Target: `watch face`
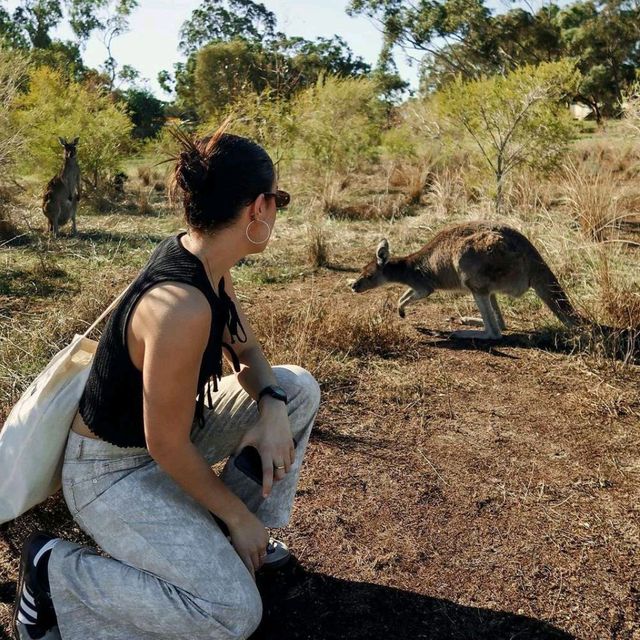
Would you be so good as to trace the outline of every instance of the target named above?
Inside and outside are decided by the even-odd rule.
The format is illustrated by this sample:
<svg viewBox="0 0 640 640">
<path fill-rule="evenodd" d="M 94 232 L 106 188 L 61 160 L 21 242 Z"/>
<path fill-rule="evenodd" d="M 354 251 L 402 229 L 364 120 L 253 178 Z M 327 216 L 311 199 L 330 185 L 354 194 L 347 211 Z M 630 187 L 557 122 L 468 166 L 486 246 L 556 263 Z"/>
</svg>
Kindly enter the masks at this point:
<svg viewBox="0 0 640 640">
<path fill-rule="evenodd" d="M 287 400 L 287 396 L 285 391 L 282 387 L 276 386 L 272 386 L 271 388 L 270 386 L 271 394 L 272 396 L 279 399 L 286 401 Z"/>
<path fill-rule="evenodd" d="M 276 386 L 268 386 L 261 392 L 260 396 L 268 395 L 274 398 L 282 401 L 286 403 L 287 401 L 287 396 L 285 391 L 282 387 Z"/>
</svg>

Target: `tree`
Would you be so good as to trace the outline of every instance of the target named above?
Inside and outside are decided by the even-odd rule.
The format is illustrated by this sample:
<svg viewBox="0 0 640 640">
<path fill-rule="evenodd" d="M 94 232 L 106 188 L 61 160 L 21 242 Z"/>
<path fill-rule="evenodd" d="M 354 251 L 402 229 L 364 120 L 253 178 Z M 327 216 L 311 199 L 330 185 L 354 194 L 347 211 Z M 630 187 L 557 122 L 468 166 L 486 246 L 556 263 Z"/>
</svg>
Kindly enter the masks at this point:
<svg viewBox="0 0 640 640">
<path fill-rule="evenodd" d="M 133 88 L 121 93 L 123 99 L 130 118 L 133 124 L 132 137 L 139 139 L 155 138 L 163 127 L 165 119 L 164 112 L 164 103 L 158 99 L 148 91 L 144 89 Z"/>
<path fill-rule="evenodd" d="M 131 13 L 138 5 L 138 0 L 22 0 L 11 16 L 0 7 L 0 36 L 11 46 L 24 49 L 30 49 L 35 53 L 34 60 L 36 64 L 43 64 L 56 67 L 78 80 L 85 70 L 81 60 L 80 47 L 94 31 L 100 32 L 102 41 L 107 51 L 107 57 L 104 67 L 110 90 L 114 87 L 115 80 L 118 75 L 118 65 L 112 53 L 113 40 L 128 30 L 128 19 Z M 77 39 L 77 42 L 62 42 L 51 38 L 51 31 L 60 24 L 64 16 L 63 9 L 66 5 L 69 12 L 69 23 Z"/>
<path fill-rule="evenodd" d="M 578 92 L 578 99 L 592 107 L 599 121 L 602 110 L 609 115 L 617 112 L 625 88 L 633 82 L 640 67 L 640 3 L 615 0 L 598 3 L 588 0 L 570 6 L 560 12 L 557 18 L 566 55 L 574 57 L 583 75 L 583 79 Z"/>
<path fill-rule="evenodd" d="M 180 31 L 179 49 L 187 55 L 191 55 L 206 44 L 216 41 L 229 41 L 239 39 L 256 42 L 260 42 L 275 38 L 276 16 L 261 3 L 256 3 L 251 0 L 205 0 L 200 6 L 192 12 L 191 18 L 184 23 Z"/>
<path fill-rule="evenodd" d="M 310 41 L 300 38 L 282 38 L 271 42 L 268 46 L 244 39 L 211 42 L 190 56 L 186 63 L 181 63 L 175 66 L 175 88 L 178 98 L 178 103 L 186 113 L 192 113 L 200 119 L 207 119 L 228 105 L 235 104 L 245 92 L 261 94 L 269 88 L 272 98 L 288 99 L 298 91 L 315 84 L 324 73 L 344 77 L 360 77 L 368 74 L 370 67 L 359 57 L 354 55 L 344 41 L 338 36 Z M 160 77 L 166 89 L 171 80 L 166 72 Z"/>
<path fill-rule="evenodd" d="M 495 204 L 497 212 L 502 213 L 504 182 L 511 172 L 518 167 L 527 166 L 536 169 L 547 169 L 555 165 L 564 151 L 572 135 L 573 128 L 565 106 L 561 102 L 562 98 L 574 92 L 580 80 L 579 72 L 567 61 L 532 66 L 524 66 L 504 76 L 497 76 L 471 81 L 456 80 L 434 95 L 430 103 L 444 136 L 456 145 L 460 145 L 460 134 L 464 133 L 471 139 L 494 176 L 496 185 Z"/>
<path fill-rule="evenodd" d="M 574 59 L 584 78 L 574 97 L 592 107 L 599 120 L 602 108 L 607 113 L 615 113 L 623 90 L 634 78 L 640 66 L 640 3 L 635 0 L 580 0 L 564 8 L 557 4 L 545 5 L 536 12 L 518 7 L 496 16 L 487 7 L 484 0 L 433 0 L 417 3 L 400 0 L 351 0 L 349 13 L 363 13 L 380 22 L 384 32 L 386 49 L 396 45 L 422 52 L 421 87 L 423 94 L 434 91 L 456 78 L 474 79 L 493 74 L 505 74 L 521 65 L 555 61 L 568 57 Z"/>
<path fill-rule="evenodd" d="M 29 83 L 29 91 L 17 102 L 16 120 L 25 133 L 27 154 L 25 159 L 28 170 L 46 179 L 59 170 L 60 156 L 58 136 L 72 138 L 79 136 L 78 156 L 83 178 L 94 188 L 98 188 L 107 176 L 119 169 L 124 154 L 130 150 L 132 123 L 125 111 L 125 106 L 114 102 L 110 95 L 99 86 L 69 80 L 57 71 L 43 66 L 32 71 Z"/>
<path fill-rule="evenodd" d="M 310 41 L 299 37 L 288 37 L 276 31 L 276 16 L 262 4 L 247 0 L 205 0 L 182 26 L 180 47 L 188 56 L 187 61 L 175 64 L 173 77 L 168 71 L 161 71 L 157 79 L 166 92 L 176 91 L 177 105 L 186 114 L 205 120 L 227 105 L 234 105 L 243 91 L 287 99 L 297 91 L 316 83 L 322 74 L 357 77 L 370 73 L 370 68 L 361 57 L 354 55 L 344 40 L 337 36 Z"/>
</svg>

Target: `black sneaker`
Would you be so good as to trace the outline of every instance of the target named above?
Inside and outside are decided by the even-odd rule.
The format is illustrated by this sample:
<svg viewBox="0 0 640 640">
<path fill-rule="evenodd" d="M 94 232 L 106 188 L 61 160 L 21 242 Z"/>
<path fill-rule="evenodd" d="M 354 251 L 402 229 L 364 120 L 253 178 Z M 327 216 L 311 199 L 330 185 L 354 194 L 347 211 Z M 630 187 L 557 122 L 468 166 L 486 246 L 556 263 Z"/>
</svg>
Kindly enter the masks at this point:
<svg viewBox="0 0 640 640">
<path fill-rule="evenodd" d="M 289 562 L 291 558 L 291 554 L 286 544 L 281 541 L 271 537 L 267 546 L 266 555 L 260 570 L 271 570 L 281 568 Z"/>
<path fill-rule="evenodd" d="M 13 617 L 14 635 L 16 640 L 61 640 L 49 587 L 47 569 L 51 550 L 61 540 L 43 532 L 31 535 L 24 544 L 21 561 L 19 579 Z"/>
</svg>

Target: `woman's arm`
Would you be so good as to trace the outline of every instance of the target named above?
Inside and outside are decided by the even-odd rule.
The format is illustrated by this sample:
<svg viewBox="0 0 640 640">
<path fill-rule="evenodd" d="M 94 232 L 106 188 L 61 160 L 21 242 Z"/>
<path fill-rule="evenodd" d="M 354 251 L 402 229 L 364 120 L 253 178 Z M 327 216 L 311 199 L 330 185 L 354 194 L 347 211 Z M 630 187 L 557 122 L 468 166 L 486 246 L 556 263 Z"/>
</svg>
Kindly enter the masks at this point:
<svg viewBox="0 0 640 640">
<path fill-rule="evenodd" d="M 288 473 L 294 461 L 295 454 L 286 404 L 268 395 L 259 400 L 258 407 L 260 418 L 256 426 L 247 432 L 238 449 L 248 445 L 256 447 L 260 453 L 263 467 L 263 493 L 265 497 L 269 495 L 274 480 L 280 480 Z M 242 343 L 237 341 L 231 345 L 241 364 L 241 370 L 238 375 L 238 380 L 247 393 L 256 401 L 261 390 L 270 385 L 278 384 L 272 369 L 263 352 L 235 293 L 229 271 L 225 275 L 225 290 L 235 305 L 238 315 L 246 334 L 246 341 Z M 231 338 L 227 328 L 223 337 L 229 345 Z M 285 469 L 274 469 L 282 465 Z"/>
<path fill-rule="evenodd" d="M 145 295 L 135 311 L 130 324 L 135 344 L 142 347 L 143 402 L 145 436 L 149 452 L 159 465 L 190 495 L 207 509 L 217 515 L 228 525 L 234 546 L 250 571 L 259 568 L 268 540 L 267 532 L 262 524 L 217 476 L 190 440 L 190 433 L 193 421 L 198 378 L 203 353 L 207 344 L 211 320 L 211 310 L 204 296 L 192 286 L 171 283 L 157 286 Z"/>
</svg>

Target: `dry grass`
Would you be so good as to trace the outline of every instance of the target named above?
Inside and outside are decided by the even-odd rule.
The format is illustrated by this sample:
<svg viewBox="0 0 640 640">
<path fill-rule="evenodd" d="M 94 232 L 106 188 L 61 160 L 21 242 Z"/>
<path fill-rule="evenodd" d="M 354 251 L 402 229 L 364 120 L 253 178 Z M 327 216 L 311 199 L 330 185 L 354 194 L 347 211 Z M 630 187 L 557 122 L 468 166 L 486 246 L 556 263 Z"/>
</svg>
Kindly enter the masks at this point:
<svg viewBox="0 0 640 640">
<path fill-rule="evenodd" d="M 586 237 L 596 241 L 601 241 L 607 238 L 612 229 L 619 228 L 621 222 L 631 214 L 623 208 L 623 202 L 616 178 L 611 170 L 607 168 L 603 168 L 592 174 L 586 172 L 574 164 L 570 163 L 564 167 L 565 191 L 565 202 L 568 209 L 579 225 Z"/>
<path fill-rule="evenodd" d="M 151 183 L 152 179 L 152 172 L 150 168 L 146 166 L 140 166 L 137 170 L 137 174 L 139 179 L 141 183 L 144 187 L 148 187 Z"/>
<path fill-rule="evenodd" d="M 357 296 L 346 288 L 347 270 L 369 262 L 379 237 L 388 236 L 395 255 L 416 250 L 445 225 L 491 215 L 489 200 L 473 188 L 461 157 L 452 157 L 450 164 L 438 165 L 412 217 L 397 214 L 415 194 L 409 173 L 392 177 L 380 166 L 336 182 L 329 201 L 337 209 L 351 207 L 364 215 L 330 219 L 316 193 L 303 193 L 279 219 L 270 249 L 233 270 L 236 288 L 270 362 L 301 364 L 321 381 L 323 402 L 300 485 L 293 520 L 285 535 L 301 562 L 296 573 L 266 586 L 265 626 L 256 638 L 414 638 L 496 640 L 511 638 L 613 638 L 635 640 L 640 631 L 633 591 L 638 570 L 637 486 L 638 482 L 637 430 L 640 419 L 639 370 L 632 358 L 620 359 L 620 348 L 605 349 L 612 335 L 595 336 L 593 342 L 570 355 L 558 339 L 559 325 L 532 293 L 518 300 L 501 299 L 509 329 L 502 344 L 471 344 L 445 338 L 458 315 L 476 315 L 470 296 L 453 299 L 439 294 L 409 308 L 406 321 L 395 314 L 399 285 Z M 49 239 L 36 212 L 25 246 L 6 245 L 0 254 L 0 412 L 4 413 L 53 352 L 90 321 L 135 273 L 160 238 L 176 231 L 182 222 L 167 215 L 151 171 L 147 187 L 141 174 L 122 204 L 100 215 L 88 208 L 79 215 L 79 238 Z M 632 219 L 605 227 L 602 242 L 583 232 L 570 206 L 558 198 L 567 194 L 564 175 L 526 176 L 510 188 L 511 214 L 501 220 L 520 229 L 536 244 L 581 311 L 603 325 L 636 328 L 640 314 L 637 248 L 640 232 Z M 0 622 L 8 620 L 19 542 L 36 526 L 46 526 L 69 538 L 86 543 L 58 499 L 19 520 L 1 541 Z M 598 171 L 618 176 L 607 193 L 625 213 L 636 207 L 630 157 L 623 172 L 605 165 Z M 574 162 L 582 178 L 588 183 L 595 152 Z M 158 215 L 139 216 L 139 194 L 144 194 Z M 305 176 L 291 176 L 284 187 L 306 184 Z M 601 157 L 606 164 L 613 160 L 610 144 Z M 330 262 L 343 270 L 318 268 Z"/>
</svg>

